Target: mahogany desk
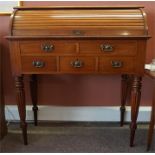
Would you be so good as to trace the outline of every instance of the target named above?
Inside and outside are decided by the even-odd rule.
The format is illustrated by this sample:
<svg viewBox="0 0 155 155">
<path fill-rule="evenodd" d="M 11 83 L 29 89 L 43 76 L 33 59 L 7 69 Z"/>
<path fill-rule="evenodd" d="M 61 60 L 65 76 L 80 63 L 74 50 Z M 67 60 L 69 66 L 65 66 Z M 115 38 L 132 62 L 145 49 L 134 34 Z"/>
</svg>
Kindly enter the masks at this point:
<svg viewBox="0 0 155 155">
<path fill-rule="evenodd" d="M 86 7 L 78 6 L 68 6 L 62 7 L 58 6 L 56 7 L 16 7 L 11 17 L 10 28 L 10 36 L 5 37 L 9 40 L 10 46 L 10 51 L 12 70 L 13 75 L 15 80 L 17 100 L 21 122 L 22 131 L 23 131 L 24 144 L 27 144 L 27 125 L 25 120 L 26 116 L 26 108 L 24 87 L 23 80 L 23 76 L 26 74 L 31 75 L 31 79 L 30 84 L 34 115 L 34 121 L 37 126 L 37 75 L 42 74 L 98 74 L 102 75 L 109 74 L 118 74 L 122 76 L 121 126 L 123 122 L 124 108 L 126 100 L 126 94 L 128 75 L 133 75 L 131 99 L 131 127 L 130 146 L 133 146 L 136 127 L 136 123 L 140 101 L 141 91 L 141 81 L 144 74 L 144 68 L 146 49 L 146 42 L 149 37 L 148 34 L 148 29 L 146 21 L 146 15 L 141 6 L 122 6 L 114 7 L 98 6 L 94 7 L 84 6 Z"/>
</svg>

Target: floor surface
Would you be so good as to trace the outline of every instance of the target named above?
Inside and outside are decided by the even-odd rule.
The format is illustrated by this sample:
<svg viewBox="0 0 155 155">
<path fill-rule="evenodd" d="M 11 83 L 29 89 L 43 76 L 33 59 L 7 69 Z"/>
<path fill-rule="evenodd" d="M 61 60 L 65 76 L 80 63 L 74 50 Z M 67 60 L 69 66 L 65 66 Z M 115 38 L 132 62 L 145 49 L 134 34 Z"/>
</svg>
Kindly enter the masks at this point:
<svg viewBox="0 0 155 155">
<path fill-rule="evenodd" d="M 90 125 L 92 124 L 83 125 L 40 125 L 36 127 L 31 124 L 28 127 L 28 140 L 29 144 L 26 146 L 23 145 L 22 140 L 21 131 L 18 124 L 14 125 L 9 125 L 9 132 L 7 136 L 0 142 L 0 152 L 5 152 L 3 153 L 10 152 L 14 153 L 21 152 L 26 153 L 31 152 L 35 152 L 58 153 L 68 152 L 68 153 L 72 152 L 87 153 L 108 152 L 106 153 L 115 152 L 146 152 L 146 146 L 148 126 L 143 125 L 139 125 L 136 133 L 135 142 L 135 146 L 131 148 L 129 145 L 129 135 L 130 131 L 129 129 L 129 125 L 124 125 L 126 126 L 120 128 L 118 124 L 108 126 L 104 125 Z M 149 152 L 155 152 L 155 135 L 154 137 L 151 149 Z"/>
</svg>

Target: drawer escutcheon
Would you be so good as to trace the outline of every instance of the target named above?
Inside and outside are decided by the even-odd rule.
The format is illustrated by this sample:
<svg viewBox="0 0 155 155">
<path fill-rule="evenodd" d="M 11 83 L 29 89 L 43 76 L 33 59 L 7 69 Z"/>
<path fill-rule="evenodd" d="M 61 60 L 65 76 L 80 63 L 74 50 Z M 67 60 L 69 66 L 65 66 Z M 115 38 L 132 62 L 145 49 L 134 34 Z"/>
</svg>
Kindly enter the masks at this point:
<svg viewBox="0 0 155 155">
<path fill-rule="evenodd" d="M 113 46 L 109 44 L 101 44 L 100 47 L 102 51 L 107 52 L 112 52 L 113 50 Z"/>
<path fill-rule="evenodd" d="M 41 48 L 44 52 L 52 52 L 54 49 L 54 45 L 50 44 L 43 44 L 42 43 Z"/>
<path fill-rule="evenodd" d="M 45 66 L 45 62 L 41 61 L 33 61 L 32 64 L 34 67 L 39 68 L 43 68 Z"/>
<path fill-rule="evenodd" d="M 111 64 L 113 68 L 119 68 L 123 67 L 123 62 L 121 61 L 111 61 Z"/>
<path fill-rule="evenodd" d="M 84 66 L 84 62 L 80 60 L 76 59 L 78 60 L 72 61 L 71 62 L 71 66 L 75 68 L 80 68 Z"/>
<path fill-rule="evenodd" d="M 74 35 L 84 35 L 84 31 L 78 30 L 74 30 L 72 31 Z"/>
</svg>

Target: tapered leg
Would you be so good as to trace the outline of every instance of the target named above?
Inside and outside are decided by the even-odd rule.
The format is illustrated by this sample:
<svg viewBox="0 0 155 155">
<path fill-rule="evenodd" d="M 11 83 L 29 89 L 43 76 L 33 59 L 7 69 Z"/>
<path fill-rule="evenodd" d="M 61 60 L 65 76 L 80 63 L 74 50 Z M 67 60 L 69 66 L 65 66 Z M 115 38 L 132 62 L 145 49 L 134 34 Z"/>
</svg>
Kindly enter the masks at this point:
<svg viewBox="0 0 155 155">
<path fill-rule="evenodd" d="M 133 78 L 131 92 L 131 124 L 130 128 L 131 126 L 130 141 L 130 146 L 132 147 L 134 144 L 134 139 L 135 133 L 137 126 L 137 120 L 139 109 L 140 100 L 141 96 L 141 85 L 142 77 L 138 76 L 134 76 Z"/>
<path fill-rule="evenodd" d="M 151 146 L 153 135 L 154 128 L 155 122 L 155 79 L 154 82 L 154 87 L 153 98 L 152 107 L 151 118 L 149 128 L 148 136 L 147 147 L 148 152 L 149 151 Z"/>
<path fill-rule="evenodd" d="M 32 107 L 34 114 L 34 125 L 37 126 L 38 122 L 38 117 L 37 119 L 38 115 L 37 117 L 38 108 L 37 105 L 38 101 L 37 94 L 37 76 L 35 75 L 31 75 L 30 80 L 30 92 L 32 100 L 33 108 Z"/>
<path fill-rule="evenodd" d="M 120 126 L 123 126 L 124 122 L 124 117 L 126 108 L 125 110 L 125 108 L 128 92 L 128 83 L 129 79 L 128 75 L 124 74 L 123 76 L 122 74 L 121 88 L 121 100 L 120 115 Z"/>
<path fill-rule="evenodd" d="M 16 94 L 17 101 L 18 105 L 19 114 L 21 123 L 20 122 L 22 130 L 22 132 L 25 146 L 26 144 L 27 146 L 27 130 L 26 115 L 26 110 L 25 97 L 24 86 L 23 82 L 23 78 L 22 76 L 18 76 L 16 77 L 15 78 Z"/>
</svg>

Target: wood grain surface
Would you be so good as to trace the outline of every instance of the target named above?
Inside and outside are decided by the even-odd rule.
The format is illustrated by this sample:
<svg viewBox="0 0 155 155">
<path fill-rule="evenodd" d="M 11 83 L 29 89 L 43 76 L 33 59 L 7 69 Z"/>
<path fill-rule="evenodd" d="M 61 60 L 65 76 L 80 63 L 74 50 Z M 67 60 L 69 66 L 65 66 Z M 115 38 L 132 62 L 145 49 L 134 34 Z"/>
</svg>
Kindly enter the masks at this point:
<svg viewBox="0 0 155 155">
<path fill-rule="evenodd" d="M 98 7 L 90 9 L 86 7 L 78 7 L 76 8 L 66 7 L 59 9 L 53 7 L 49 8 L 26 8 L 15 8 L 17 9 L 12 18 L 13 19 L 12 26 L 12 34 L 21 36 L 28 35 L 28 36 L 35 35 L 53 35 L 76 36 L 77 34 L 73 30 L 78 30 L 82 32 L 78 35 L 91 36 L 95 35 L 100 36 L 105 35 L 112 36 L 110 35 L 125 36 L 130 36 L 142 35 L 147 34 L 147 25 L 145 21 L 145 15 L 141 8 L 133 7 L 134 8 L 126 7 L 114 7 L 110 8 L 106 7 Z M 60 27 L 63 26 L 63 29 Z"/>
</svg>

